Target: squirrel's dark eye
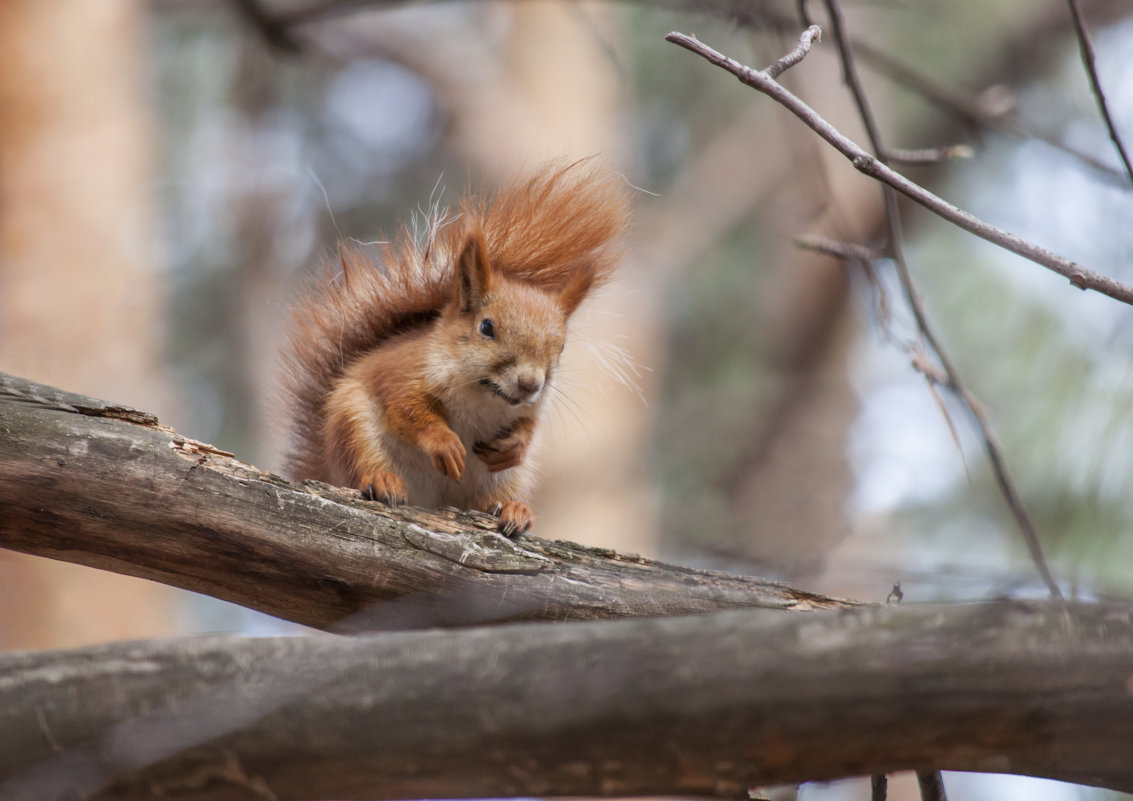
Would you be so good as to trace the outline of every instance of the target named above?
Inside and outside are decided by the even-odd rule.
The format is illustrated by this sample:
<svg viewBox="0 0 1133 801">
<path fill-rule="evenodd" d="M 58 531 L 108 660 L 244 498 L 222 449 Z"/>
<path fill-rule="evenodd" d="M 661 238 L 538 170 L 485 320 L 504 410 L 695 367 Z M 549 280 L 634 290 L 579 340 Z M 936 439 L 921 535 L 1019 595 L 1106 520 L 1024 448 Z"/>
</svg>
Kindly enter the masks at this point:
<svg viewBox="0 0 1133 801">
<path fill-rule="evenodd" d="M 494 327 L 493 322 L 489 319 L 485 318 L 481 322 L 479 329 L 481 334 L 491 339 L 494 339 Z"/>
</svg>

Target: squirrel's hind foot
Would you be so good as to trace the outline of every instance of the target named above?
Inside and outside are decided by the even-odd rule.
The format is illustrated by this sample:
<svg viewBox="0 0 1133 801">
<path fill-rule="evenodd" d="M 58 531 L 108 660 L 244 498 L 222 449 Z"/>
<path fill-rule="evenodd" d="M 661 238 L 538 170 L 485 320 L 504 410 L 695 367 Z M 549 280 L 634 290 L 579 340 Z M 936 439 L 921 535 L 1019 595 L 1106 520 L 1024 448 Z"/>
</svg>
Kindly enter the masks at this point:
<svg viewBox="0 0 1133 801">
<path fill-rule="evenodd" d="M 534 519 L 532 509 L 525 503 L 517 501 L 498 502 L 490 511 L 500 518 L 499 531 L 505 536 L 511 538 L 518 534 L 528 531 Z"/>
<path fill-rule="evenodd" d="M 368 475 L 359 483 L 363 497 L 369 500 L 379 501 L 390 506 L 396 506 L 408 503 L 408 496 L 405 484 L 401 477 L 393 473 L 381 471 Z"/>
</svg>

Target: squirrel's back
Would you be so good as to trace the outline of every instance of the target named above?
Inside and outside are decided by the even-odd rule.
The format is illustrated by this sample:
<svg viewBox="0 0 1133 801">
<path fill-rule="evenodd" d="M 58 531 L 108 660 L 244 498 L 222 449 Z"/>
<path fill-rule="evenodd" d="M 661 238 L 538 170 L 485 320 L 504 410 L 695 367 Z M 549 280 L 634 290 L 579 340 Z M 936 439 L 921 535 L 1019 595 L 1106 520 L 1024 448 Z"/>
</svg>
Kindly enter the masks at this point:
<svg viewBox="0 0 1133 801">
<path fill-rule="evenodd" d="M 285 470 L 291 478 L 329 480 L 323 444 L 327 400 L 339 379 L 354 362 L 392 338 L 409 331 L 428 329 L 453 299 L 455 262 L 470 232 L 479 231 L 493 269 L 515 281 L 531 284 L 556 296 L 568 288 L 582 297 L 609 278 L 615 260 L 609 244 L 624 228 L 627 216 L 625 183 L 618 176 L 579 161 L 566 166 L 551 166 L 505 187 L 492 198 L 468 197 L 457 216 L 433 214 L 426 236 L 417 239 L 407 230 L 382 250 L 380 263 L 373 262 L 359 246 L 341 244 L 337 258 L 325 266 L 315 285 L 293 310 L 293 322 L 285 353 L 286 385 L 293 432 Z"/>
</svg>

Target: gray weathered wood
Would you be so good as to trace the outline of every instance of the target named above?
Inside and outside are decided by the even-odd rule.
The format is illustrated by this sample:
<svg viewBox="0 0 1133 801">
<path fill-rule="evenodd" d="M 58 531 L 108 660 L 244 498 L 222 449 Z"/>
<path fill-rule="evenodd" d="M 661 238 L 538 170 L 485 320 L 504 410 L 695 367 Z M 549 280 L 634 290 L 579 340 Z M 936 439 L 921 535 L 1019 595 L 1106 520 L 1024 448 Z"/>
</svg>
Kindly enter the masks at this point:
<svg viewBox="0 0 1133 801">
<path fill-rule="evenodd" d="M 853 605 L 765 580 L 676 567 L 613 552 L 525 536 L 514 543 L 493 532 L 494 519 L 475 513 L 390 508 L 362 500 L 357 492 L 313 484 L 295 485 L 164 427 L 152 415 L 0 374 L 0 547 L 134 575 L 210 595 L 315 627 L 343 631 L 465 625 L 489 621 L 570 620 L 695 613 L 730 607 L 813 609 Z"/>
<path fill-rule="evenodd" d="M 931 768 L 1022 773 L 1133 791 L 1133 606 L 1045 602 L 873 608 L 771 616 L 741 609 L 692 617 L 569 624 L 529 624 L 341 638 L 327 635 L 276 639 L 214 638 L 128 643 L 56 653 L 0 654 L 0 798 L 42 801 L 81 797 L 125 799 L 320 799 L 666 794 L 740 798 L 758 785 Z"/>
</svg>

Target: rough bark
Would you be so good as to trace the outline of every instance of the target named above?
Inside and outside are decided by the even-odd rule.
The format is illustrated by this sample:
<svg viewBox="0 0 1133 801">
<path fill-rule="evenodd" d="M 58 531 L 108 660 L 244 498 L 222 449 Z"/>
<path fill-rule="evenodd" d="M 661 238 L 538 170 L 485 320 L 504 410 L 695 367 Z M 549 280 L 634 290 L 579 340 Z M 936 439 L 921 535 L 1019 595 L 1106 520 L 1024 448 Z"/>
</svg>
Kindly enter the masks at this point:
<svg viewBox="0 0 1133 801">
<path fill-rule="evenodd" d="M 314 627 L 343 632 L 528 620 L 574 620 L 697 613 L 732 607 L 811 609 L 853 605 L 760 579 L 669 566 L 637 557 L 524 535 L 514 543 L 493 532 L 495 519 L 478 513 L 390 508 L 361 500 L 358 493 L 313 483 L 293 484 L 161 426 L 153 415 L 0 375 L 0 547 L 134 575 L 210 595 Z"/>
<path fill-rule="evenodd" d="M 272 639 L 213 638 L 125 643 L 74 651 L 0 655 L 0 798 L 231 799 L 401 798 L 667 794 L 742 798 L 757 785 L 930 768 L 1021 773 L 1133 790 L 1133 606 L 1001 602 L 965 606 L 881 607 L 775 616 L 737 610 L 696 617 L 557 625 L 539 624 L 342 638 L 326 636 Z"/>
</svg>

